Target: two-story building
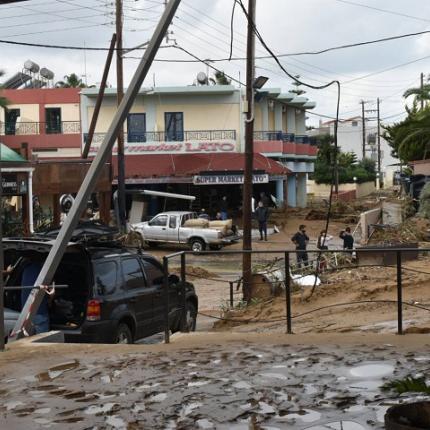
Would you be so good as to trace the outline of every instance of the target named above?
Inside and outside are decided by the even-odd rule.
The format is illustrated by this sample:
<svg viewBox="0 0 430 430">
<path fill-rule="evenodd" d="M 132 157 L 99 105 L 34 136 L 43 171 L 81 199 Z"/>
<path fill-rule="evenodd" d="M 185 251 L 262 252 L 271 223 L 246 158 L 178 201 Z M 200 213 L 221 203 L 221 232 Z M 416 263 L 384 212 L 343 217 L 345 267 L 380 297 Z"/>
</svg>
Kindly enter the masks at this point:
<svg viewBox="0 0 430 430">
<path fill-rule="evenodd" d="M 126 183 L 128 187 L 152 187 L 159 190 L 171 190 L 196 195 L 198 204 L 206 209 L 225 194 L 229 194 L 229 200 L 239 206 L 244 164 L 244 90 L 230 85 L 142 88 L 127 118 L 125 126 Z M 305 132 L 305 110 L 314 108 L 315 104 L 292 93 L 283 93 L 278 89 L 270 89 L 258 94 L 255 111 L 254 160 L 254 194 L 264 191 L 275 196 L 279 202 L 287 202 L 289 206 L 306 206 L 306 184 L 307 174 L 313 171 L 313 163 L 316 156 L 316 148 L 310 145 Z M 116 110 L 116 89 L 107 89 L 103 101 L 90 151 L 90 156 L 95 154 L 103 139 Z M 88 88 L 81 91 L 81 121 L 84 144 L 93 113 L 98 92 L 97 88 Z"/>
</svg>

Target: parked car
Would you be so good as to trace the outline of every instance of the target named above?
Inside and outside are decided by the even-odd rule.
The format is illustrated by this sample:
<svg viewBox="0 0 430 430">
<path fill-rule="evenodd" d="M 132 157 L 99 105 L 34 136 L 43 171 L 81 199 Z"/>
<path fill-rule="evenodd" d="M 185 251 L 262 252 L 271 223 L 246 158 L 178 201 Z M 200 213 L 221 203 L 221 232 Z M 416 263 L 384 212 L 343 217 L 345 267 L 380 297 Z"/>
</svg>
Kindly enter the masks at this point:
<svg viewBox="0 0 430 430">
<path fill-rule="evenodd" d="M 151 255 L 122 247 L 114 243 L 89 242 L 69 244 L 53 279 L 55 283 L 68 285 L 68 289 L 57 289 L 50 308 L 50 324 L 52 330 L 61 330 L 68 342 L 113 343 L 131 343 L 139 339 L 164 331 L 165 311 L 165 295 L 163 283 L 163 271 L 161 263 Z M 24 268 L 37 254 L 46 256 L 53 244 L 53 240 L 37 238 L 38 239 L 3 239 L 6 264 L 14 264 L 14 269 L 7 280 L 6 285 L 19 285 Z M 198 305 L 198 300 L 193 285 L 187 282 L 185 286 L 187 320 L 181 324 L 182 296 L 182 286 L 178 277 L 171 274 L 169 278 L 169 305 L 170 329 L 174 332 L 180 330 L 195 330 Z M 21 308 L 20 291 L 5 291 L 5 306 L 12 311 L 19 312 Z M 6 314 L 8 325 L 12 325 L 12 318 L 17 316 Z"/>
<path fill-rule="evenodd" d="M 204 250 L 208 247 L 212 249 L 219 249 L 223 246 L 237 242 L 241 237 L 232 231 L 225 233 L 214 228 L 204 227 L 188 227 L 185 225 L 187 220 L 199 218 L 195 212 L 177 211 L 164 212 L 157 215 L 148 222 L 144 222 L 133 224 L 132 228 L 140 233 L 145 241 L 150 245 L 155 245 L 159 243 L 164 243 L 188 245 L 193 252 L 200 252 Z"/>
</svg>

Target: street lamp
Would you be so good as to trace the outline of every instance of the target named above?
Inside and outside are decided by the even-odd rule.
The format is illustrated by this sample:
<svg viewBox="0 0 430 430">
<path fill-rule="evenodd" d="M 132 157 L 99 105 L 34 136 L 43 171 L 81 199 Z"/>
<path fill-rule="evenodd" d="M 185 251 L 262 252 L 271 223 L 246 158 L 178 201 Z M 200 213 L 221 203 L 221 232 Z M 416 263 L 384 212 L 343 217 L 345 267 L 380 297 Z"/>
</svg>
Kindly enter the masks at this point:
<svg viewBox="0 0 430 430">
<path fill-rule="evenodd" d="M 258 90 L 262 88 L 266 83 L 269 79 L 268 77 L 263 76 L 259 76 L 254 80 L 253 87 L 256 90 Z"/>
</svg>

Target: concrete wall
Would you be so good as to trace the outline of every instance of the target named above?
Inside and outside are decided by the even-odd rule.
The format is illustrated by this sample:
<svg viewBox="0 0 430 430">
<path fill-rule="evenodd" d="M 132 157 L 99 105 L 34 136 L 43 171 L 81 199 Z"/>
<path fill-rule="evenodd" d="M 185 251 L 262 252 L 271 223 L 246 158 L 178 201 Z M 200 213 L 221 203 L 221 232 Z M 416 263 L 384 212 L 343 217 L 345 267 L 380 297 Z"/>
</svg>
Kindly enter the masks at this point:
<svg viewBox="0 0 430 430">
<path fill-rule="evenodd" d="M 356 193 L 356 197 L 359 198 L 367 196 L 376 191 L 376 188 L 374 182 L 367 182 L 360 184 L 348 183 L 339 185 L 339 191 L 345 192 L 354 190 Z M 317 197 L 325 197 L 329 196 L 330 192 L 330 185 L 324 184 L 317 184 L 312 180 L 307 180 L 307 190 L 308 194 L 312 194 Z"/>
<path fill-rule="evenodd" d="M 371 210 L 364 212 L 360 215 L 360 225 L 362 234 L 361 235 L 361 243 L 363 244 L 367 243 L 367 240 L 371 231 L 370 224 L 376 224 L 380 221 L 381 217 L 381 212 L 382 212 L 381 208 L 376 208 Z"/>
</svg>

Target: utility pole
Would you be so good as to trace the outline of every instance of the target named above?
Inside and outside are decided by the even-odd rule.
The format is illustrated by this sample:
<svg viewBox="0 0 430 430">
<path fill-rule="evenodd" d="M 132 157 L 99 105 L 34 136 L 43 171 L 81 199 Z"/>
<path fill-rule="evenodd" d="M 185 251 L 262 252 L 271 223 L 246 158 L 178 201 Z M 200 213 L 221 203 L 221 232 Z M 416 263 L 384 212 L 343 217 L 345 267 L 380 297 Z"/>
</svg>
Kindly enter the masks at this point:
<svg viewBox="0 0 430 430">
<path fill-rule="evenodd" d="M 244 249 L 242 266 L 244 301 L 249 302 L 251 298 L 252 269 L 251 267 L 252 257 L 251 253 L 247 252 L 252 250 L 252 208 L 251 208 L 253 181 L 253 144 L 254 122 L 254 89 L 253 87 L 255 75 L 255 35 L 254 30 L 256 6 L 256 0 L 249 0 L 248 5 L 247 63 L 246 78 L 247 113 L 245 123 L 245 162 L 243 192 L 243 251 Z"/>
<path fill-rule="evenodd" d="M 4 290 L 3 273 L 4 267 L 3 246 L 2 239 L 3 241 L 2 218 L 2 212 L 3 208 L 2 205 L 3 191 L 3 187 L 2 182 L 3 184 L 1 169 L 0 167 L 0 317 L 1 315 L 0 322 L 0 351 L 4 350 L 5 329 L 4 322 Z"/>
<path fill-rule="evenodd" d="M 366 157 L 366 138 L 365 119 L 366 121 L 365 115 L 365 111 L 364 107 L 365 101 L 363 100 L 361 101 L 362 109 L 362 155 L 363 161 Z"/>
<path fill-rule="evenodd" d="M 381 173 L 382 175 L 381 168 L 381 152 L 380 131 L 380 100 L 378 96 L 377 101 L 377 155 L 378 175 L 378 187 L 380 190 L 381 186 Z"/>
<path fill-rule="evenodd" d="M 424 106 L 423 92 L 424 88 L 424 73 L 421 73 L 420 76 L 420 80 L 421 98 L 421 110 L 423 110 Z"/>
<path fill-rule="evenodd" d="M 124 233 L 126 229 L 126 217 L 125 194 L 125 169 L 124 146 L 124 127 L 122 122 L 117 138 L 117 153 L 118 187 L 118 195 L 119 217 L 117 224 L 120 230 Z M 116 58 L 117 78 L 117 104 L 119 106 L 124 96 L 123 71 L 123 52 L 122 35 L 123 23 L 122 0 L 116 0 L 116 38 L 117 54 Z"/>
</svg>

